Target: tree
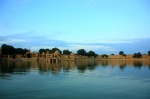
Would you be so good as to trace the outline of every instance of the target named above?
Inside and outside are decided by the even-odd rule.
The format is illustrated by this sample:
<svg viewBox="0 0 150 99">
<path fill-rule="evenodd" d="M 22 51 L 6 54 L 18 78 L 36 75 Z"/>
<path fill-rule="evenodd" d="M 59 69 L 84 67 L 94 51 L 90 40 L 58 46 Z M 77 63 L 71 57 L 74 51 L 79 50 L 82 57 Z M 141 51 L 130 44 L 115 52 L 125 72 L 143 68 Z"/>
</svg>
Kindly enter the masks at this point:
<svg viewBox="0 0 150 99">
<path fill-rule="evenodd" d="M 28 53 L 28 49 L 24 48 L 26 49 L 23 49 L 23 54 L 22 52 L 23 56 L 27 51 Z"/>
<path fill-rule="evenodd" d="M 148 51 L 148 55 L 150 55 L 150 51 Z"/>
<path fill-rule="evenodd" d="M 16 57 L 16 54 L 14 52 L 12 55 L 13 59 L 17 58 Z"/>
<path fill-rule="evenodd" d="M 124 54 L 122 56 L 126 57 L 128 55 Z"/>
<path fill-rule="evenodd" d="M 31 54 L 29 52 L 26 56 L 27 58 L 31 58 Z"/>
<path fill-rule="evenodd" d="M 107 58 L 109 56 L 106 54 L 102 54 L 103 59 L 104 57 Z"/>
<path fill-rule="evenodd" d="M 141 58 L 142 56 L 142 55 L 139 51 L 138 53 L 134 53 L 133 57 L 136 58 Z"/>
<path fill-rule="evenodd" d="M 85 56 L 86 55 L 86 51 L 83 49 L 79 49 L 77 52 L 78 55 L 82 55 Z"/>
<path fill-rule="evenodd" d="M 70 52 L 67 48 L 67 50 L 63 50 L 63 54 L 70 55 L 71 51 Z"/>
<path fill-rule="evenodd" d="M 96 55 L 94 51 L 90 51 L 87 53 L 88 57 L 94 56 L 95 57 L 99 56 L 97 54 Z"/>
<path fill-rule="evenodd" d="M 52 53 L 54 53 L 57 49 L 60 53 L 61 55 L 62 51 L 56 47 L 54 48 L 52 48 Z"/>
<path fill-rule="evenodd" d="M 46 50 L 44 49 L 39 49 L 39 53 L 42 54 L 44 52 L 45 54 Z"/>
<path fill-rule="evenodd" d="M 123 55 L 124 53 L 125 52 L 121 51 L 120 50 L 119 55 Z"/>
<path fill-rule="evenodd" d="M 47 52 L 51 51 L 47 48 L 48 49 L 45 49 L 46 52 L 49 51 Z"/>
<path fill-rule="evenodd" d="M 11 54 L 15 53 L 15 48 L 14 47 L 9 45 L 3 44 L 1 48 L 2 48 L 2 54 L 5 55 L 9 55 L 7 54 L 13 55 Z"/>
<path fill-rule="evenodd" d="M 46 50 L 45 48 L 45 52 L 47 52 L 47 51 L 51 54 L 52 54 L 52 50 L 51 50 L 47 48 Z"/>
<path fill-rule="evenodd" d="M 23 50 L 22 48 L 16 48 L 15 51 L 16 49 L 16 54 L 22 54 Z"/>
</svg>

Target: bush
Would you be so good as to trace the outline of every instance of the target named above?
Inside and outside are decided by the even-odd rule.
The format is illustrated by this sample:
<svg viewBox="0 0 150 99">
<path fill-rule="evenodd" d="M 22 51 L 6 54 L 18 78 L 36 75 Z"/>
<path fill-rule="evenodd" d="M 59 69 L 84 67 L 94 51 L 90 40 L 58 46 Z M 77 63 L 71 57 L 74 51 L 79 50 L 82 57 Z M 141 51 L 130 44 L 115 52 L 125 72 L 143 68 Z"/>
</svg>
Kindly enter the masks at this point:
<svg viewBox="0 0 150 99">
<path fill-rule="evenodd" d="M 121 51 L 120 50 L 119 55 L 123 55 L 124 53 L 125 52 Z"/>
<path fill-rule="evenodd" d="M 148 55 L 150 55 L 150 51 L 148 51 Z"/>
<path fill-rule="evenodd" d="M 31 54 L 29 52 L 26 56 L 27 58 L 31 58 Z"/>
<path fill-rule="evenodd" d="M 103 54 L 102 57 L 105 58 L 103 57 L 107 58 L 109 56 L 107 54 Z"/>
<path fill-rule="evenodd" d="M 122 56 L 126 57 L 128 55 L 124 54 Z"/>
<path fill-rule="evenodd" d="M 136 58 L 141 58 L 142 56 L 142 55 L 139 51 L 138 53 L 134 53 L 133 57 Z"/>
</svg>

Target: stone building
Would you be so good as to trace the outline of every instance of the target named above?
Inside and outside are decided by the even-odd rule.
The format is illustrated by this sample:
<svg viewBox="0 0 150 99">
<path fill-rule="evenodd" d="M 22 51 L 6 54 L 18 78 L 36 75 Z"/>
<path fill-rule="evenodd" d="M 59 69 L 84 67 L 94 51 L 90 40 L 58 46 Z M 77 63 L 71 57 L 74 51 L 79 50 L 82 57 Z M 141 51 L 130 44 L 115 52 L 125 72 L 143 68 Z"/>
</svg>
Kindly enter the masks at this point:
<svg viewBox="0 0 150 99">
<path fill-rule="evenodd" d="M 50 58 L 54 57 L 53 56 L 53 54 L 50 54 L 48 50 L 46 53 L 46 61 L 50 61 Z"/>
<path fill-rule="evenodd" d="M 73 59 L 75 58 L 75 54 L 73 52 L 70 54 L 70 58 Z"/>
<path fill-rule="evenodd" d="M 60 52 L 57 50 L 54 52 L 54 57 L 56 58 L 60 58 L 61 56 Z"/>
</svg>

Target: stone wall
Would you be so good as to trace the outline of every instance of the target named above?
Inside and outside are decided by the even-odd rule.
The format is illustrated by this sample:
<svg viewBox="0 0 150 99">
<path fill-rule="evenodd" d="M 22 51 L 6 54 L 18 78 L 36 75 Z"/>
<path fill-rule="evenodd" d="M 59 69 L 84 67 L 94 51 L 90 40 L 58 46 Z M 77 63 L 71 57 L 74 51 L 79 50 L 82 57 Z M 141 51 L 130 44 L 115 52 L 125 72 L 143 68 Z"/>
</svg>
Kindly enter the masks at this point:
<svg viewBox="0 0 150 99">
<path fill-rule="evenodd" d="M 99 55 L 94 59 L 98 60 L 111 59 L 118 59 L 116 60 L 126 59 L 130 60 L 131 59 L 145 59 L 149 60 L 150 58 L 150 56 L 148 55 L 142 55 L 142 57 L 140 58 L 133 58 L 133 56 L 134 55 L 130 54 L 125 56 L 119 55 L 108 55 L 107 59 L 106 57 L 102 57 L 102 55 Z"/>
</svg>

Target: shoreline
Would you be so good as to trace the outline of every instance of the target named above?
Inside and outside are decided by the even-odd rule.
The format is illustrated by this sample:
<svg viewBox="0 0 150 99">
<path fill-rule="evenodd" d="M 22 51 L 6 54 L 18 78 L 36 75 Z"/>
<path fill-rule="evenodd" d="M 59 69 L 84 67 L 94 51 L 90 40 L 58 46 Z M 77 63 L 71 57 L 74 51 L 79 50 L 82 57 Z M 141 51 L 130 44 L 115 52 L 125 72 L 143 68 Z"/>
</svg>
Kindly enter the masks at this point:
<svg viewBox="0 0 150 99">
<path fill-rule="evenodd" d="M 150 58 L 144 59 L 139 58 L 138 60 L 138 58 L 128 59 L 98 59 L 94 58 L 96 59 L 86 58 L 88 59 L 73 59 L 75 60 L 71 59 L 59 59 L 57 60 L 64 61 L 80 61 L 84 60 L 93 61 L 131 61 L 129 60 L 134 61 L 134 60 L 137 61 L 135 60 L 140 61 L 150 61 Z M 47 59 L 43 59 L 29 58 L 24 58 L 14 59 L 10 58 L 12 59 L 4 58 L 0 58 L 0 61 L 51 61 Z"/>
</svg>

